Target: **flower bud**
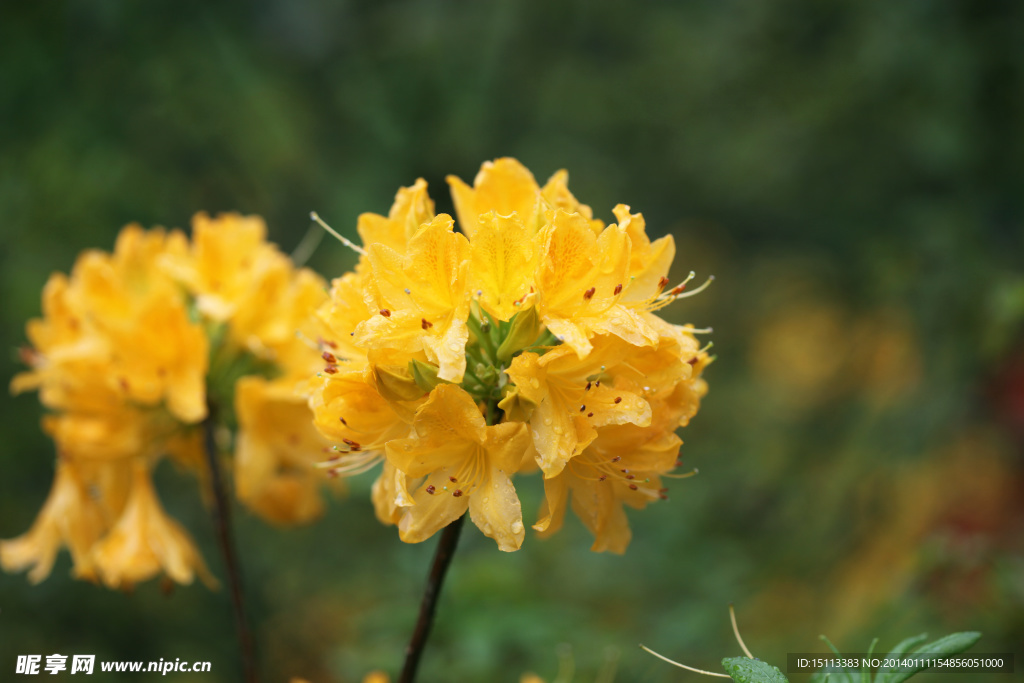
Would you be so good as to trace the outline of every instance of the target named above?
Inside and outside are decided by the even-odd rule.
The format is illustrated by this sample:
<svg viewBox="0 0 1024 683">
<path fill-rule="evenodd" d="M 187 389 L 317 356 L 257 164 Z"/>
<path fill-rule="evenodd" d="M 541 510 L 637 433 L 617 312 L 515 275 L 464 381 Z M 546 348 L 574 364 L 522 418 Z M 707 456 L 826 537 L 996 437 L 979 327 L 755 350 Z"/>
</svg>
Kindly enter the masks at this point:
<svg viewBox="0 0 1024 683">
<path fill-rule="evenodd" d="M 409 362 L 408 369 L 412 376 L 417 386 L 425 392 L 430 392 L 438 385 L 444 383 L 449 383 L 444 380 L 438 378 L 439 368 L 433 364 L 427 363 L 414 359 Z"/>
<path fill-rule="evenodd" d="M 375 387 L 380 396 L 389 401 L 413 401 L 422 397 L 425 393 L 408 369 L 402 366 L 384 365 L 374 365 L 372 369 L 372 380 Z"/>
<path fill-rule="evenodd" d="M 508 334 L 502 342 L 497 351 L 497 357 L 500 362 L 507 363 L 519 351 L 531 345 L 538 337 L 541 327 L 540 321 L 535 307 L 531 307 L 526 310 L 520 312 L 513 316 Z"/>
<path fill-rule="evenodd" d="M 520 392 L 518 387 L 511 385 L 507 385 L 503 393 L 505 394 L 504 398 L 498 403 L 498 407 L 502 410 L 509 421 L 529 422 L 537 405 L 537 404 L 527 398 Z"/>
</svg>

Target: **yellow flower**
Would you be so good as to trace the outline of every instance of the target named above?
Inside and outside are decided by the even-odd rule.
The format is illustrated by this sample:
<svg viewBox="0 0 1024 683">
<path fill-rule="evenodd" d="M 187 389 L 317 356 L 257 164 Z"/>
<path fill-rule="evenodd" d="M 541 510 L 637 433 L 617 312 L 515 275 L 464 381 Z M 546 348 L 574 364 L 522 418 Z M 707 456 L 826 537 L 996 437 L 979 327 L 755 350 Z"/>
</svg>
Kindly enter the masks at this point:
<svg viewBox="0 0 1024 683">
<path fill-rule="evenodd" d="M 365 213 L 359 216 L 357 229 L 364 245 L 379 244 L 401 253 L 405 252 L 408 243 L 422 224 L 430 222 L 434 217 L 434 204 L 427 194 L 427 183 L 422 179 L 418 179 L 411 187 L 400 189 L 396 196 L 395 201 L 387 217 L 371 213 Z"/>
<path fill-rule="evenodd" d="M 51 275 L 44 287 L 42 298 L 43 318 L 30 320 L 26 327 L 27 336 L 32 345 L 21 350 L 22 358 L 31 369 L 15 376 L 11 383 L 12 394 L 40 388 L 40 400 L 47 406 L 58 407 L 66 401 L 66 392 L 84 383 L 77 380 L 81 371 L 96 368 L 101 372 L 107 355 L 106 347 L 95 337 L 87 333 L 83 319 L 74 309 L 68 295 L 70 284 L 66 276 L 58 273 Z"/>
<path fill-rule="evenodd" d="M 468 236 L 474 239 L 481 217 L 492 212 L 500 217 L 515 214 L 531 235 L 537 231 L 542 205 L 541 192 L 532 174 L 515 159 L 502 158 L 492 162 L 484 163 L 471 188 L 455 176 L 448 176 L 447 180 L 450 186 L 461 229 Z"/>
<path fill-rule="evenodd" d="M 435 214 L 422 180 L 400 191 L 387 218 L 365 213 L 357 226 L 364 245 L 355 271 L 333 281 L 330 301 L 320 308 L 321 348 L 328 363 L 309 385 L 316 426 L 334 445 L 332 457 L 322 464 L 335 474 L 356 474 L 385 462 L 371 494 L 379 520 L 397 525 L 403 541 L 420 542 L 468 511 L 474 522 L 504 550 L 518 549 L 523 540 L 523 523 L 513 477 L 542 471 L 548 506 L 536 528 L 550 532 L 559 526 L 569 499 L 591 498 L 574 506 L 598 539 L 594 549 L 622 551 L 629 537 L 621 504 L 645 505 L 653 489 L 595 475 L 618 447 L 651 482 L 675 465 L 678 440 L 673 431 L 695 414 L 706 386 L 699 375 L 707 361 L 691 326 L 674 326 L 655 315 L 659 309 L 682 296 L 686 281 L 666 291 L 674 247 L 671 236 L 649 240 L 643 217 L 621 204 L 613 209 L 617 222 L 607 226 L 569 192 L 566 173 L 560 170 L 542 188 L 519 162 L 506 158 L 484 164 L 471 187 L 455 177 L 448 177 L 462 234 L 456 233 L 450 217 Z"/>
<path fill-rule="evenodd" d="M 370 245 L 367 251 L 368 270 L 364 298 L 369 304 L 370 315 L 355 328 L 355 343 L 366 348 L 393 349 L 407 353 L 425 352 L 428 359 L 439 366 L 439 376 L 449 381 L 460 381 L 465 368 L 464 348 L 469 335 L 466 326 L 470 301 L 468 284 L 469 244 L 465 237 L 452 231 L 453 224 L 449 217 L 441 215 L 421 227 L 412 238 L 404 255 L 384 245 Z"/>
<path fill-rule="evenodd" d="M 564 170 L 557 171 L 541 189 L 531 172 L 515 159 L 507 157 L 484 163 L 475 179 L 472 188 L 455 176 L 448 176 L 446 180 L 450 186 L 460 226 L 465 234 L 474 239 L 480 219 L 491 212 L 500 216 L 510 216 L 515 214 L 532 236 L 543 226 L 545 218 L 544 211 L 561 209 L 569 213 L 579 214 L 586 218 L 595 232 L 600 230 L 604 223 L 593 218 L 591 208 L 579 202 L 568 190 L 568 173 Z"/>
<path fill-rule="evenodd" d="M 451 385 L 437 386 L 417 413 L 413 425 L 414 437 L 389 441 L 386 445 L 387 458 L 395 467 L 413 479 L 423 478 L 399 523 L 400 535 L 405 542 L 421 542 L 469 510 L 471 519 L 485 535 L 496 540 L 500 550 L 511 551 L 520 548 L 524 535 L 520 503 L 511 481 L 530 438 L 520 422 L 488 426 L 474 401 L 464 390 Z"/>
<path fill-rule="evenodd" d="M 322 514 L 323 505 L 319 492 L 324 475 L 315 465 L 322 459 L 329 442 L 318 434 L 310 418 L 311 414 L 304 398 L 295 391 L 290 382 L 269 381 L 256 375 L 241 378 L 236 385 L 236 407 L 239 423 L 239 433 L 235 450 L 234 469 L 237 495 L 240 501 L 269 521 L 280 524 L 308 523 Z"/>
<path fill-rule="evenodd" d="M 206 416 L 205 376 L 207 369 L 208 343 L 201 327 L 190 319 L 186 304 L 176 285 L 158 266 L 162 253 L 182 250 L 184 237 L 179 233 L 164 234 L 160 229 L 147 233 L 138 226 L 130 225 L 119 234 L 114 253 L 88 252 L 78 261 L 72 274 L 72 301 L 79 314 L 85 318 L 109 351 L 109 383 L 118 385 L 126 401 L 152 406 L 164 403 L 168 411 L 183 422 L 192 423 L 200 421 Z"/>
<path fill-rule="evenodd" d="M 533 232 L 528 230 L 519 215 L 503 216 L 491 212 L 481 217 L 476 227 L 471 245 L 471 289 L 477 292 L 478 301 L 483 308 L 498 320 L 508 320 L 521 309 L 521 304 L 534 288 L 534 276 L 536 268 L 537 254 Z"/>
<path fill-rule="evenodd" d="M 266 226 L 260 217 L 223 214 L 212 220 L 206 213 L 198 213 L 192 218 L 193 240 L 189 249 L 165 255 L 162 261 L 165 267 L 196 296 L 196 306 L 203 315 L 212 320 L 225 321 L 234 317 L 240 309 L 257 302 L 259 297 L 258 284 L 279 262 L 282 256 L 273 246 L 266 242 Z"/>
<path fill-rule="evenodd" d="M 87 251 L 77 261 L 69 277 L 53 275 L 43 291 L 43 318 L 29 322 L 27 332 L 32 347 L 21 352 L 30 369 L 12 380 L 12 392 L 38 389 L 41 401 L 51 412 L 43 418 L 43 429 L 55 440 L 61 457 L 53 493 L 29 535 L 5 543 L 5 568 L 34 566 L 32 580 L 44 579 L 60 546 L 70 547 L 78 576 L 88 579 L 96 566 L 107 585 L 129 584 L 155 574 L 161 566 L 173 580 L 189 580 L 203 565 L 185 532 L 162 513 L 150 483 L 128 473 L 169 457 L 207 482 L 202 422 L 212 404 L 219 428 L 234 438 L 236 486 L 241 501 L 273 523 L 307 522 L 322 510 L 317 488 L 326 480 L 317 463 L 330 443 L 316 432 L 303 388 L 324 360 L 312 341 L 320 327 L 311 314 L 327 299 L 322 279 L 307 270 L 296 270 L 285 256 L 265 241 L 265 227 L 259 218 L 225 214 L 213 220 L 202 213 L 195 217 L 192 243 L 182 233 L 128 226 L 119 234 L 113 252 Z M 78 526 L 61 521 L 59 511 L 81 506 Z M 148 549 L 134 546 L 149 532 L 160 535 Z M 76 488 L 87 487 L 96 501 L 74 495 Z"/>
<path fill-rule="evenodd" d="M 316 310 L 315 316 L 323 330 L 320 341 L 321 347 L 328 353 L 339 358 L 356 359 L 365 359 L 367 352 L 365 348 L 356 345 L 353 338 L 355 327 L 367 317 L 367 309 L 363 299 L 364 276 L 356 272 L 350 272 L 332 281 L 328 302 Z"/>
<path fill-rule="evenodd" d="M 548 536 L 559 529 L 570 497 L 575 513 L 596 538 L 591 550 L 624 553 L 632 536 L 622 504 L 639 509 L 656 500 L 667 498 L 667 489 L 662 487 L 661 477 L 685 478 L 693 474 L 674 475 L 666 474 L 680 464 L 677 460 L 681 439 L 674 433 L 677 427 L 684 426 L 697 411 L 700 399 L 706 391 L 706 384 L 697 375 L 709 361 L 707 354 L 693 349 L 687 362 L 670 340 L 664 340 L 659 350 L 643 349 L 613 375 L 618 387 L 631 387 L 642 394 L 650 406 L 652 418 L 649 424 L 623 423 L 599 427 L 593 440 L 555 476 L 545 480 L 545 501 L 534 529 Z"/>
<path fill-rule="evenodd" d="M 32 567 L 27 576 L 32 583 L 39 583 L 50 574 L 57 553 L 65 544 L 71 552 L 75 575 L 85 578 L 93 576 L 92 564 L 89 554 L 93 545 L 105 530 L 102 508 L 89 497 L 84 483 L 72 463 L 66 460 L 58 460 L 56 473 L 51 491 L 35 522 L 27 533 L 15 539 L 0 541 L 0 565 L 5 571 L 14 572 Z"/>
<path fill-rule="evenodd" d="M 539 464 L 547 477 L 554 476 L 596 437 L 598 427 L 614 424 L 634 423 L 645 427 L 651 420 L 651 409 L 647 402 L 637 393 L 616 386 L 616 376 L 623 369 L 630 347 L 615 337 L 602 337 L 594 339 L 595 351 L 584 359 L 580 360 L 569 346 L 560 346 L 540 356 L 535 353 L 525 352 L 515 358 L 506 372 L 521 394 L 537 406 L 529 420 L 535 446 L 539 455 Z"/>
<path fill-rule="evenodd" d="M 156 496 L 146 465 L 139 461 L 134 465 L 131 489 L 125 508 L 109 534 L 92 548 L 91 557 L 100 578 L 109 588 L 125 588 L 149 579 L 162 572 L 178 583 L 189 584 L 197 573 L 207 586 L 213 588 L 216 584 L 189 535 L 179 524 L 166 515 Z"/>
</svg>

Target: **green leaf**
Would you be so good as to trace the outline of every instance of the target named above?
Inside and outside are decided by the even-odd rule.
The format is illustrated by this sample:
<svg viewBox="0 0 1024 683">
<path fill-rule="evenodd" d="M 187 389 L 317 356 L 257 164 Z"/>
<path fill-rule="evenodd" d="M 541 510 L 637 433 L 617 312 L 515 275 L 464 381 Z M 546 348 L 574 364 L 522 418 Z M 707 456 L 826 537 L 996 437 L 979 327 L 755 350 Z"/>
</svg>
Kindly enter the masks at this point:
<svg viewBox="0 0 1024 683">
<path fill-rule="evenodd" d="M 723 658 L 722 664 L 727 674 L 739 683 L 790 683 L 783 673 L 779 669 L 760 660 L 743 657 Z"/>
<path fill-rule="evenodd" d="M 866 660 L 862 665 L 860 683 L 871 683 L 870 669 Z M 870 660 L 879 639 L 876 636 L 872 641 L 869 647 L 867 660 Z"/>
<path fill-rule="evenodd" d="M 964 652 L 975 644 L 982 635 L 978 632 L 959 632 L 942 638 L 922 646 L 913 652 L 916 654 L 952 655 Z M 928 667 L 921 665 L 911 667 L 901 668 L 894 672 L 886 679 L 886 683 L 901 683 Z"/>
<path fill-rule="evenodd" d="M 851 672 L 845 669 L 823 669 L 813 674 L 808 680 L 808 683 L 854 683 Z"/>
<path fill-rule="evenodd" d="M 834 668 L 829 667 L 817 672 L 809 679 L 809 683 L 823 683 L 826 681 L 829 683 L 854 683 L 853 673 L 844 667 Z M 842 654 L 834 644 L 824 635 L 820 635 L 819 638 L 826 643 L 831 650 L 838 658 L 842 658 Z"/>
<path fill-rule="evenodd" d="M 882 661 L 897 658 L 906 653 L 927 639 L 928 633 L 923 633 L 916 636 L 905 639 L 895 646 L 893 649 Z M 896 670 L 889 667 L 879 668 L 876 674 L 874 683 L 892 683 L 891 677 Z"/>
</svg>

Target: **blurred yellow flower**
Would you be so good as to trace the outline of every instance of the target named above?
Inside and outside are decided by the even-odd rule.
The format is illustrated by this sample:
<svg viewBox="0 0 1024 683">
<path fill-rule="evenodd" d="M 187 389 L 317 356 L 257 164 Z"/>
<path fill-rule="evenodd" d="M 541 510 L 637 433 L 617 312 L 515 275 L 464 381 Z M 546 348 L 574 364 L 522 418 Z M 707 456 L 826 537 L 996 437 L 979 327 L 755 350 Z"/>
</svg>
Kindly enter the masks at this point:
<svg viewBox="0 0 1024 683">
<path fill-rule="evenodd" d="M 621 504 L 639 507 L 664 496 L 659 477 L 676 466 L 679 441 L 673 432 L 695 414 L 706 387 L 699 374 L 710 359 L 696 341 L 694 327 L 673 325 L 656 316 L 656 311 L 683 296 L 688 279 L 669 289 L 668 271 L 675 251 L 671 235 L 651 242 L 642 216 L 619 204 L 613 210 L 617 223 L 606 225 L 568 191 L 566 172 L 560 170 L 542 187 L 517 160 L 506 158 L 484 163 L 472 186 L 449 176 L 461 234 L 449 216 L 435 214 L 423 180 L 400 190 L 387 217 L 364 213 L 357 228 L 363 242 L 356 270 L 333 281 L 330 298 L 318 311 L 324 367 L 310 383 L 316 428 L 335 445 L 324 467 L 338 475 L 357 474 L 384 463 L 372 493 L 379 520 L 397 525 L 402 540 L 418 543 L 465 514 L 503 550 L 519 549 L 526 531 L 513 479 L 539 469 L 545 478 L 546 506 L 535 528 L 550 533 L 559 527 L 568 500 L 597 538 L 593 549 L 623 551 L 630 537 Z"/>
<path fill-rule="evenodd" d="M 0 545 L 0 566 L 11 572 L 31 567 L 30 580 L 41 581 L 50 571 L 55 553 L 65 544 L 71 550 L 75 575 L 119 587 L 144 580 L 162 572 L 182 584 L 209 575 L 189 536 L 161 509 L 148 474 L 165 455 L 207 480 L 202 428 L 212 405 L 217 426 L 233 437 L 235 483 L 241 502 L 269 521 L 283 524 L 309 521 L 322 511 L 319 489 L 325 478 L 316 464 L 331 443 L 315 431 L 307 398 L 299 390 L 323 361 L 313 342 L 317 324 L 311 315 L 327 298 L 324 281 L 309 271 L 294 268 L 289 259 L 268 242 L 262 219 L 228 214 L 213 219 L 201 213 L 194 218 L 192 242 L 181 232 L 128 226 L 119 234 L 113 252 L 87 251 L 77 260 L 69 276 L 54 274 L 43 290 L 43 318 L 27 323 L 29 346 L 21 353 L 30 369 L 12 380 L 12 392 L 38 389 L 41 402 L 51 411 L 42 420 L 60 455 L 52 494 L 28 534 Z"/>
<path fill-rule="evenodd" d="M 89 496 L 82 480 L 71 463 L 59 460 L 51 492 L 31 529 L 21 537 L 0 542 L 0 566 L 9 571 L 20 571 L 31 567 L 28 576 L 31 583 L 39 583 L 49 575 L 58 552 L 62 546 L 67 546 L 71 553 L 75 574 L 85 577 L 93 576 L 90 551 L 105 529 L 102 510 Z"/>
<path fill-rule="evenodd" d="M 212 589 L 217 584 L 208 571 L 188 533 L 176 522 L 167 516 L 158 500 L 145 464 L 138 460 L 133 466 L 131 489 L 127 502 L 117 522 L 105 537 L 92 547 L 91 556 L 99 577 L 109 588 L 125 588 L 163 573 L 180 584 L 190 584 L 196 574 Z"/>
</svg>

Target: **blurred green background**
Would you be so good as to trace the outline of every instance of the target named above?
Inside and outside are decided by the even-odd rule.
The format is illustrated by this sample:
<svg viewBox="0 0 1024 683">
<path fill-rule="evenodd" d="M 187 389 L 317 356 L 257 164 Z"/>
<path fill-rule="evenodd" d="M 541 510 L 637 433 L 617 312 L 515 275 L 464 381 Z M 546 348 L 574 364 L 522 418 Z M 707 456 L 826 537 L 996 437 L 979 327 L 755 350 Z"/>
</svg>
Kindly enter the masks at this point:
<svg viewBox="0 0 1024 683">
<path fill-rule="evenodd" d="M 711 392 L 684 437 L 683 460 L 701 476 L 672 484 L 672 500 L 631 515 L 635 541 L 624 557 L 591 554 L 589 536 L 575 520 L 547 542 L 529 535 L 522 550 L 508 556 L 468 526 L 422 668 L 423 681 L 515 681 L 526 670 L 554 679 L 562 643 L 571 646 L 577 681 L 592 681 L 609 658 L 617 661 L 617 682 L 696 680 L 638 650 L 638 642 L 694 666 L 716 669 L 719 658 L 736 654 L 726 604 L 735 602 L 745 640 L 757 655 L 785 667 L 785 652 L 820 650 L 819 632 L 849 651 L 863 651 L 876 634 L 883 649 L 910 634 L 975 629 L 986 634 L 974 651 L 1024 653 L 1024 28 L 1024 4 L 1012 0 L 595 2 L 234 2 L 4 2 L 0 10 L 0 340 L 4 382 L 19 370 L 16 352 L 49 273 L 68 270 L 83 248 L 109 248 L 125 223 L 187 227 L 193 212 L 233 210 L 264 215 L 285 252 L 305 235 L 311 208 L 351 236 L 360 211 L 386 212 L 397 188 L 424 176 L 440 209 L 451 211 L 444 175 L 471 180 L 483 160 L 515 155 L 543 181 L 560 167 L 570 170 L 572 191 L 607 221 L 618 201 L 644 213 L 651 233 L 677 237 L 676 274 L 717 275 L 709 292 L 668 309 L 677 321 L 712 327 L 718 361 L 706 373 Z M 356 681 L 374 667 L 396 674 L 416 612 L 434 542 L 409 547 L 373 519 L 365 476 L 315 525 L 295 530 L 272 529 L 238 508 L 238 534 L 265 682 L 301 675 L 317 683 Z M 179 681 L 238 681 L 228 596 L 195 585 L 164 596 L 155 580 L 127 596 L 69 579 L 66 554 L 46 583 L 32 588 L 21 575 L 0 575 L 0 679 L 9 680 L 17 653 L 93 653 L 106 660 L 210 659 L 213 675 L 179 674 Z M 0 538 L 26 531 L 49 489 L 55 454 L 38 427 L 41 410 L 36 395 L 4 396 L 0 405 Z M 167 508 L 191 530 L 216 574 L 224 575 L 195 483 L 164 464 L 157 482 Z M 310 264 L 329 278 L 351 267 L 351 254 L 327 239 Z M 539 482 L 523 484 L 524 510 L 535 516 Z"/>
</svg>

